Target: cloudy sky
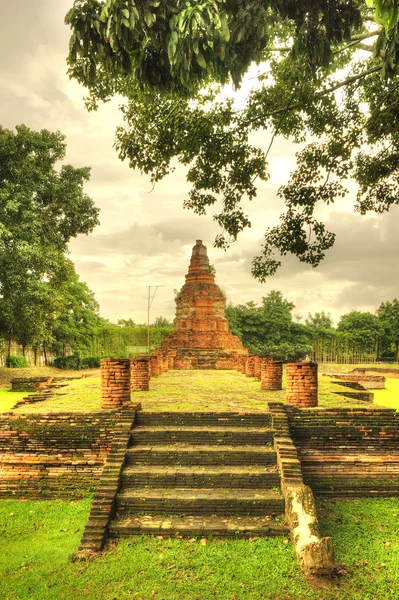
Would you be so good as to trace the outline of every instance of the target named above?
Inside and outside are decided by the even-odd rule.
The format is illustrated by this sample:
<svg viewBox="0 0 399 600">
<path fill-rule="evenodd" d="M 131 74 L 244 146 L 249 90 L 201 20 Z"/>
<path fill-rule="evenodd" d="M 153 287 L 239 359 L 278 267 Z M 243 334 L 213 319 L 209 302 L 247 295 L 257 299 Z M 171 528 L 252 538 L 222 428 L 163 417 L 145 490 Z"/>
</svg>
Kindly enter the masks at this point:
<svg viewBox="0 0 399 600">
<path fill-rule="evenodd" d="M 394 207 L 389 214 L 364 218 L 353 213 L 353 198 L 339 204 L 329 214 L 329 228 L 337 234 L 336 245 L 318 269 L 310 268 L 292 257 L 285 260 L 283 268 L 265 284 L 258 283 L 250 275 L 251 259 L 258 253 L 265 228 L 276 224 L 283 207 L 275 192 L 294 166 L 294 149 L 288 141 L 276 141 L 269 156 L 271 179 L 260 187 L 258 198 L 249 207 L 253 225 L 227 253 L 211 247 L 217 230 L 212 220 L 212 211 L 207 217 L 199 217 L 181 207 L 188 191 L 184 169 L 179 169 L 152 190 L 148 177 L 132 170 L 119 161 L 113 148 L 115 127 L 121 122 L 117 101 L 105 105 L 96 113 L 86 113 L 83 102 L 84 90 L 66 76 L 66 59 L 70 31 L 64 24 L 64 15 L 72 5 L 72 0 L 0 0 L 1 13 L 0 60 L 0 124 L 9 129 L 22 122 L 34 130 L 45 128 L 65 133 L 68 148 L 66 161 L 76 167 L 91 166 L 92 176 L 86 190 L 101 210 L 101 224 L 90 236 L 82 236 L 70 243 L 70 255 L 82 280 L 94 291 L 104 317 L 113 320 L 131 317 L 138 323 L 146 320 L 148 286 L 160 286 L 152 304 L 152 318 L 161 315 L 174 319 L 174 290 L 182 286 L 195 239 L 202 239 L 217 273 L 217 281 L 234 305 L 252 300 L 257 302 L 275 288 L 296 305 L 294 313 L 303 316 L 323 309 L 335 318 L 352 310 L 375 310 L 381 302 L 399 297 L 398 263 L 399 207 Z"/>
</svg>

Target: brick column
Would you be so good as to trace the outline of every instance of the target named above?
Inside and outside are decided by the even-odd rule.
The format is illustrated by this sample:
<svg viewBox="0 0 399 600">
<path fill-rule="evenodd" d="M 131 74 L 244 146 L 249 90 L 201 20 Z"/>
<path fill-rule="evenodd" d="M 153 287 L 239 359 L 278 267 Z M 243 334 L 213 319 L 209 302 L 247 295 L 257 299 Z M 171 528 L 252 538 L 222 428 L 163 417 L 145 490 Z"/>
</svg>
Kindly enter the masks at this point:
<svg viewBox="0 0 399 600">
<path fill-rule="evenodd" d="M 156 354 L 151 354 L 150 357 L 150 375 L 151 377 L 155 377 L 160 375 L 158 360 L 158 359 Z"/>
<path fill-rule="evenodd" d="M 163 372 L 168 372 L 169 368 L 168 356 L 167 353 L 161 353 L 162 363 L 163 368 Z"/>
<path fill-rule="evenodd" d="M 101 362 L 101 408 L 117 408 L 130 401 L 130 359 L 117 359 L 103 358 Z"/>
<path fill-rule="evenodd" d="M 150 357 L 147 355 L 136 355 L 131 361 L 130 373 L 131 375 L 131 390 L 136 391 L 149 391 L 149 369 Z"/>
<path fill-rule="evenodd" d="M 260 381 L 261 379 L 261 367 L 262 359 L 259 355 L 255 355 L 254 358 L 254 377 L 255 379 Z"/>
<path fill-rule="evenodd" d="M 282 388 L 283 362 L 279 361 L 272 361 L 267 358 L 263 360 L 261 366 L 261 389 L 266 390 L 281 390 Z"/>
<path fill-rule="evenodd" d="M 254 377 L 254 369 L 255 357 L 254 355 L 250 355 L 247 359 L 245 369 L 245 373 L 247 377 Z"/>
<path fill-rule="evenodd" d="M 286 366 L 287 385 L 286 394 L 287 403 L 293 405 L 301 407 L 314 407 L 318 405 L 318 381 L 317 377 L 318 367 L 317 363 L 307 362 L 301 362 L 299 363 L 288 363 Z"/>
<path fill-rule="evenodd" d="M 169 351 L 168 354 L 168 369 L 174 369 L 174 362 L 176 354 L 176 351 Z"/>
</svg>

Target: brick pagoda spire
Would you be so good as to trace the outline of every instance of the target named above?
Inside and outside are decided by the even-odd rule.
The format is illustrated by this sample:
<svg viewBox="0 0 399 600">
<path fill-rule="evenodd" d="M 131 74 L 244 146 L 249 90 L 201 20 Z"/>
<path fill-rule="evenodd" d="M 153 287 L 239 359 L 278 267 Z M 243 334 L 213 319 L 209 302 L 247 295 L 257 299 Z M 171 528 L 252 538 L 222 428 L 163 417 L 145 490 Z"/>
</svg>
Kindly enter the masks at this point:
<svg viewBox="0 0 399 600">
<path fill-rule="evenodd" d="M 175 368 L 211 368 L 226 369 L 235 367 L 238 356 L 247 353 L 238 337 L 229 332 L 225 311 L 226 300 L 219 287 L 215 282 L 215 275 L 213 270 L 210 266 L 206 248 L 199 239 L 193 249 L 186 281 L 176 298 L 176 317 L 174 321 L 174 333 L 163 341 L 162 350 L 176 351 L 174 362 Z"/>
</svg>

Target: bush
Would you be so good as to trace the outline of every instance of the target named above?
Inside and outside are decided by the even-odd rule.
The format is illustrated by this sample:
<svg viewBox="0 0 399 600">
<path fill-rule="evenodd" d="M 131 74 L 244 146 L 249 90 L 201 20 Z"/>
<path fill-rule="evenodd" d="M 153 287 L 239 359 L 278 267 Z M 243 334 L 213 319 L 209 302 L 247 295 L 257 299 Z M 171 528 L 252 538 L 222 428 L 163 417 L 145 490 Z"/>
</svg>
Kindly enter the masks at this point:
<svg viewBox="0 0 399 600">
<path fill-rule="evenodd" d="M 71 355 L 73 356 L 59 357 L 55 358 L 53 365 L 59 369 L 68 370 L 76 370 L 92 368 L 100 368 L 100 357 L 81 357 L 77 355 Z"/>
<path fill-rule="evenodd" d="M 18 355 L 16 356 L 8 356 L 6 359 L 6 367 L 11 368 L 24 368 L 28 366 L 27 361 L 27 360 L 24 356 L 20 356 Z"/>
</svg>

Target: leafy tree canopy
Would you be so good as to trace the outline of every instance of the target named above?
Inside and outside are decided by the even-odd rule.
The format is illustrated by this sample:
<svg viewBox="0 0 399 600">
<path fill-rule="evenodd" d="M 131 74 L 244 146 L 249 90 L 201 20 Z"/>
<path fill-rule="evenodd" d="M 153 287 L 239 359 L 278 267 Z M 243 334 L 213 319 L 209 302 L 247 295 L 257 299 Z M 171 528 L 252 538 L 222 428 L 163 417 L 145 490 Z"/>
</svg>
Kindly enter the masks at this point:
<svg viewBox="0 0 399 600">
<path fill-rule="evenodd" d="M 385 326 L 385 331 L 387 339 L 395 346 L 395 361 L 399 363 L 399 299 L 395 299 L 390 302 L 383 302 L 380 306 L 377 311 L 378 318 L 382 321 Z"/>
<path fill-rule="evenodd" d="M 268 179 L 267 157 L 273 139 L 279 134 L 303 145 L 297 156 L 297 168 L 278 192 L 287 206 L 278 225 L 267 230 L 260 255 L 253 259 L 252 274 L 262 282 L 280 266 L 281 256 L 291 252 L 302 261 L 317 266 L 336 237 L 314 213 L 320 203 L 330 204 L 348 193 L 344 181 L 350 178 L 358 184 L 356 210 L 363 214 L 371 210 L 382 212 L 399 203 L 399 89 L 396 75 L 399 68 L 398 3 L 381 0 L 321 0 L 268 0 L 140 0 L 77 0 L 65 18 L 72 28 L 69 58 L 69 73 L 89 89 L 88 108 L 95 108 L 97 102 L 121 93 L 128 99 L 123 108 L 124 125 L 118 128 L 116 147 L 122 160 L 150 175 L 154 183 L 170 173 L 175 159 L 188 166 L 187 180 L 193 184 L 185 205 L 200 215 L 216 203 L 222 208 L 213 216 L 222 229 L 214 244 L 225 249 L 250 222 L 242 202 L 257 197 L 257 181 Z M 238 109 L 233 100 L 218 92 L 229 80 L 238 89 L 251 64 L 262 64 L 261 73 L 243 108 Z M 252 143 L 254 132 L 270 134 L 264 147 Z"/>
<path fill-rule="evenodd" d="M 230 331 L 239 336 L 245 346 L 252 352 L 262 354 L 271 354 L 277 359 L 292 360 L 305 356 L 311 350 L 309 332 L 304 325 L 292 321 L 292 311 L 295 305 L 283 298 L 281 291 L 272 291 L 262 299 L 261 307 L 252 302 L 243 305 L 228 305 L 226 309 L 226 317 L 228 318 Z"/>
<path fill-rule="evenodd" d="M 44 130 L 36 132 L 20 124 L 14 132 L 0 127 L 0 333 L 8 337 L 16 337 L 24 345 L 38 345 L 50 340 L 52 322 L 64 301 L 65 283 L 75 276 L 72 263 L 65 257 L 68 241 L 79 234 L 90 232 L 98 222 L 98 211 L 93 202 L 83 191 L 84 182 L 89 179 L 89 169 L 63 165 L 58 171 L 55 164 L 65 157 L 64 137 L 61 133 Z"/>
</svg>

